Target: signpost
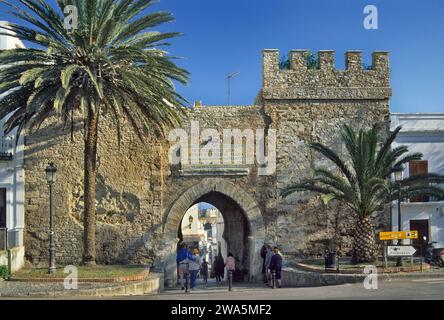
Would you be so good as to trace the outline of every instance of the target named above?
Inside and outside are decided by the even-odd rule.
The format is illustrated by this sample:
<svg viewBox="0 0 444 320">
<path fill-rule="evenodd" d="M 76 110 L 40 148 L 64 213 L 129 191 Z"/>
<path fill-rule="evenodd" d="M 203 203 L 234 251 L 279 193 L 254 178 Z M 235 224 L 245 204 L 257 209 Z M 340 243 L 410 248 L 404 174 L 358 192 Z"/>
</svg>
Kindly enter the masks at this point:
<svg viewBox="0 0 444 320">
<path fill-rule="evenodd" d="M 406 246 L 398 245 L 396 246 L 388 246 L 387 249 L 387 253 L 389 257 L 405 257 L 412 256 L 415 254 L 416 250 L 413 246 Z"/>
<path fill-rule="evenodd" d="M 380 232 L 379 235 L 381 241 L 395 240 L 404 239 L 418 239 L 418 231 L 398 231 L 394 232 Z"/>
<path fill-rule="evenodd" d="M 386 241 L 406 239 L 418 239 L 418 231 L 414 230 L 409 231 L 382 232 L 379 233 L 379 239 L 384 242 L 384 254 L 385 266 L 387 269 L 388 261 L 387 257 L 411 257 L 415 254 L 416 250 L 413 246 L 406 246 L 400 245 L 394 246 L 388 246 Z M 411 260 L 413 265 L 413 257 Z"/>
</svg>

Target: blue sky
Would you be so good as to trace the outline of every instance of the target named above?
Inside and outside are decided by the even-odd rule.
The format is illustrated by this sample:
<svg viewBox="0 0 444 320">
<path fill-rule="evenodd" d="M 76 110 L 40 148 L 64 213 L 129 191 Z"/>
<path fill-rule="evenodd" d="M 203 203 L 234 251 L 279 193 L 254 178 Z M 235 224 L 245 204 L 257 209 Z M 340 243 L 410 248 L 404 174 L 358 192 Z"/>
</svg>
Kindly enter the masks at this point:
<svg viewBox="0 0 444 320">
<path fill-rule="evenodd" d="M 150 10 L 166 10 L 174 14 L 177 20 L 162 27 L 160 31 L 179 31 L 185 33 L 183 37 L 176 39 L 168 50 L 174 55 L 183 57 L 179 64 L 191 72 L 191 83 L 186 87 L 177 88 L 190 102 L 199 100 L 208 105 L 227 104 L 227 86 L 226 75 L 231 72 L 239 72 L 232 85 L 232 104 L 252 104 L 261 84 L 261 51 L 265 48 L 280 48 L 282 56 L 292 49 L 300 48 L 314 50 L 331 49 L 336 51 L 336 66 L 344 69 L 344 54 L 346 50 L 363 50 L 365 64 L 371 64 L 371 52 L 377 50 L 389 50 L 392 69 L 392 85 L 394 93 L 391 106 L 393 112 L 444 112 L 444 0 L 319 0 L 315 1 L 283 0 L 226 0 L 222 1 L 200 0 L 163 0 Z M 369 4 L 376 5 L 379 13 L 379 30 L 367 30 L 363 27 L 364 7 Z M 4 6 L 0 5 L 0 20 L 12 20 L 6 15 Z"/>
</svg>

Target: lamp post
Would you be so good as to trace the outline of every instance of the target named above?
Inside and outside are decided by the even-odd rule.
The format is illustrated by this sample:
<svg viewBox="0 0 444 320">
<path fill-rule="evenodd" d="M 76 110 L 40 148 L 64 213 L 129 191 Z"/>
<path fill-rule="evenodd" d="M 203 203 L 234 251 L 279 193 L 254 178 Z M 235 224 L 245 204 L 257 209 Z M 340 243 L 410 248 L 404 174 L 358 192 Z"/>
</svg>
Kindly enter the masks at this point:
<svg viewBox="0 0 444 320">
<path fill-rule="evenodd" d="M 191 214 L 189 217 L 189 229 L 192 229 L 192 224 L 194 220 L 193 216 Z"/>
<path fill-rule="evenodd" d="M 420 271 L 423 272 L 424 253 L 424 245 L 427 241 L 427 237 L 425 236 L 423 236 L 423 242 L 424 243 L 420 244 L 420 253 L 421 257 L 420 262 Z"/>
<path fill-rule="evenodd" d="M 397 183 L 398 189 L 398 202 L 397 206 L 398 206 L 397 210 L 398 216 L 398 231 L 400 232 L 402 229 L 401 225 L 402 221 L 401 210 L 401 182 L 403 178 L 403 171 L 398 171 L 394 173 L 395 179 Z M 397 266 L 402 266 L 402 257 L 398 257 L 397 262 Z M 400 245 L 401 244 L 401 240 L 399 238 L 396 244 Z"/>
<path fill-rule="evenodd" d="M 49 266 L 48 273 L 52 274 L 56 271 L 55 260 L 55 251 L 54 228 L 53 214 L 52 205 L 52 186 L 56 179 L 56 175 L 57 169 L 55 165 L 51 162 L 45 169 L 46 177 L 47 182 L 49 186 L 49 197 L 50 219 L 50 233 L 49 256 Z"/>
</svg>

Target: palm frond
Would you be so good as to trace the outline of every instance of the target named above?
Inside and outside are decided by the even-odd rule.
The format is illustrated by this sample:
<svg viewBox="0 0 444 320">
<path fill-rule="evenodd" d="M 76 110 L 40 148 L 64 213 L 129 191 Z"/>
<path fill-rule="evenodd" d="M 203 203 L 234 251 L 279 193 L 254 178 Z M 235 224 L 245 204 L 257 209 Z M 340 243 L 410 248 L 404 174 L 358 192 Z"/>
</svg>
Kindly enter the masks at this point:
<svg viewBox="0 0 444 320">
<path fill-rule="evenodd" d="M 162 133 L 167 127 L 178 125 L 188 101 L 176 92 L 173 82 L 188 83 L 189 73 L 175 64 L 172 58 L 159 49 L 165 40 L 177 37 L 179 33 L 169 32 L 165 33 L 153 31 L 152 27 L 173 20 L 171 14 L 165 12 L 143 13 L 156 1 L 146 0 L 58 0 L 55 9 L 43 0 L 18 0 L 21 6 L 6 0 L 0 0 L 11 9 L 11 14 L 25 23 L 11 23 L 0 29 L 0 33 L 36 44 L 38 48 L 26 48 L 0 51 L 0 65 L 6 66 L 0 69 L 0 93 L 5 95 L 0 104 L 0 115 L 12 115 L 5 129 L 10 130 L 21 125 L 22 120 L 37 127 L 50 115 L 58 112 L 64 124 L 71 120 L 74 111 L 81 109 L 86 120 L 90 112 L 107 111 L 111 117 L 126 117 L 142 139 L 141 133 L 155 132 Z M 79 14 L 78 28 L 71 31 L 65 30 L 63 12 L 66 5 L 75 5 Z"/>
<path fill-rule="evenodd" d="M 401 196 L 406 198 L 422 194 L 442 198 L 444 190 L 438 186 L 444 182 L 444 176 L 437 174 L 431 174 L 412 176 L 403 180 L 400 184 L 391 180 L 392 173 L 401 171 L 408 162 L 422 158 L 422 153 L 407 154 L 409 149 L 405 146 L 390 148 L 401 128 L 400 126 L 383 141 L 378 150 L 378 142 L 381 137 L 381 126 L 376 124 L 369 130 L 360 129 L 357 133 L 351 126 L 344 125 L 341 134 L 342 140 L 348 152 L 348 160 L 341 159 L 334 151 L 320 143 L 311 143 L 310 147 L 319 152 L 326 158 L 332 161 L 336 166 L 336 170 L 330 170 L 323 168 L 314 168 L 311 178 L 289 186 L 282 191 L 281 195 L 286 197 L 295 192 L 304 191 L 312 191 L 322 194 L 325 202 L 336 200 L 345 204 L 354 210 L 359 216 L 364 218 L 384 208 L 393 200 L 398 198 L 398 188 L 401 188 Z"/>
</svg>

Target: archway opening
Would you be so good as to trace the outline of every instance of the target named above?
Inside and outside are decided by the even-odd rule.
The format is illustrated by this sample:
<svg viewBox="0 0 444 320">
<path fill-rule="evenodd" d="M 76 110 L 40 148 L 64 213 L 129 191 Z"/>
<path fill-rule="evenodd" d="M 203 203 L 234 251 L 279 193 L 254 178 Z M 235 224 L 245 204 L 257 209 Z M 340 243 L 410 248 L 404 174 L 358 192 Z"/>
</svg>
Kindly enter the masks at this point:
<svg viewBox="0 0 444 320">
<path fill-rule="evenodd" d="M 217 191 L 211 191 L 202 196 L 193 203 L 183 214 L 177 233 L 178 243 L 185 242 L 189 247 L 199 249 L 201 258 L 206 260 L 209 264 L 209 282 L 214 281 L 211 276 L 215 275 L 215 267 L 216 257 L 220 255 L 225 260 L 229 252 L 232 253 L 236 261 L 236 269 L 234 273 L 234 282 L 248 281 L 251 274 L 250 266 L 251 262 L 250 244 L 248 239 L 251 234 L 248 221 L 244 212 L 240 205 L 231 198 Z"/>
<path fill-rule="evenodd" d="M 209 203 L 201 202 L 190 207 L 186 212 L 181 222 L 178 232 L 179 243 L 185 243 L 191 248 L 195 248 L 199 249 L 201 257 L 212 266 L 215 261 L 216 257 L 220 254 L 225 257 L 227 256 L 227 244 L 224 235 L 225 223 L 222 213 L 215 207 Z"/>
<path fill-rule="evenodd" d="M 197 203 L 204 202 L 211 204 L 221 212 L 224 222 L 224 238 L 227 243 L 227 249 L 237 255 L 239 268 L 244 270 L 248 275 L 250 282 L 259 282 L 262 278 L 262 259 L 260 255 L 260 251 L 265 239 L 265 227 L 260 208 L 254 198 L 240 187 L 226 179 L 210 177 L 201 180 L 181 193 L 177 197 L 166 210 L 163 230 L 162 248 L 159 252 L 156 263 L 164 273 L 166 287 L 176 287 L 177 277 L 177 264 L 176 259 L 179 228 L 187 210 Z"/>
</svg>

